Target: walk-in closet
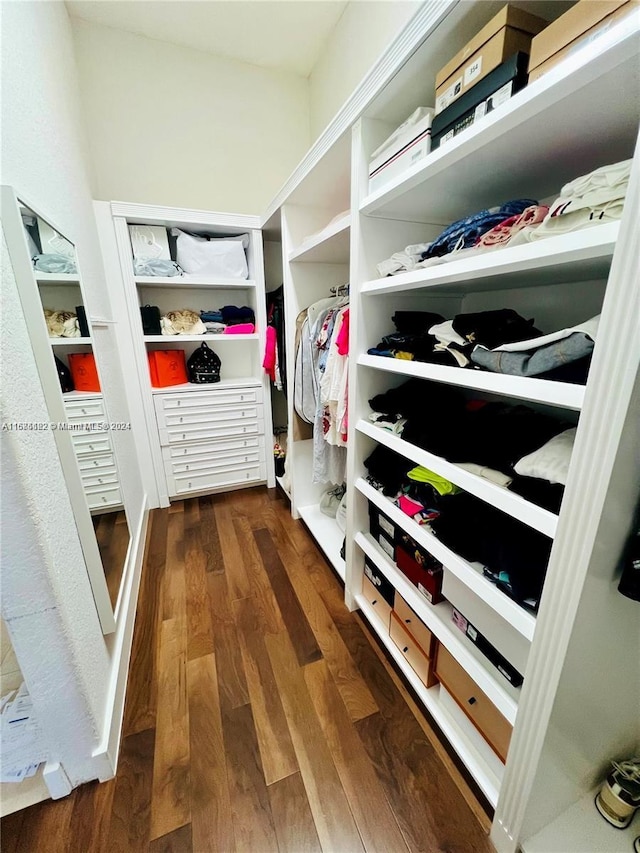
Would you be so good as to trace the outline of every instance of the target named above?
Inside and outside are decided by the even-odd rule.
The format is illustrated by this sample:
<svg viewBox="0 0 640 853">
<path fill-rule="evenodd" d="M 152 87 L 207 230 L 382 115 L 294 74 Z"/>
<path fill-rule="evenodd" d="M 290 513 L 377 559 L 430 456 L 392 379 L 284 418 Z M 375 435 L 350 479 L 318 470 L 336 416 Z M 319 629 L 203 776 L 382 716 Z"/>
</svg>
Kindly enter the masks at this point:
<svg viewBox="0 0 640 853">
<path fill-rule="evenodd" d="M 640 236 L 640 5 L 637 0 L 335 0 L 331 2 L 79 0 L 24 3 L 2 0 L 2 14 L 2 508 L 0 833 L 7 853 L 305 852 L 632 853 L 640 850 Z"/>
</svg>

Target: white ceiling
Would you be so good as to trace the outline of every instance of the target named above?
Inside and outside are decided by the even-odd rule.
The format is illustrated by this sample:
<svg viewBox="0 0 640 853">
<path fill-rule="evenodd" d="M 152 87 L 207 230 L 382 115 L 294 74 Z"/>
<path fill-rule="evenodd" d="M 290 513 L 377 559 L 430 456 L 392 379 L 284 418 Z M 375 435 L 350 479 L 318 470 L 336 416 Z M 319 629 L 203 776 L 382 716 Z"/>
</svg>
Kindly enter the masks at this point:
<svg viewBox="0 0 640 853">
<path fill-rule="evenodd" d="M 292 72 L 307 77 L 313 68 L 329 36 L 347 4 L 345 0 L 215 0 L 65 0 L 70 16 L 155 39 L 204 51 L 264 67 Z"/>
</svg>

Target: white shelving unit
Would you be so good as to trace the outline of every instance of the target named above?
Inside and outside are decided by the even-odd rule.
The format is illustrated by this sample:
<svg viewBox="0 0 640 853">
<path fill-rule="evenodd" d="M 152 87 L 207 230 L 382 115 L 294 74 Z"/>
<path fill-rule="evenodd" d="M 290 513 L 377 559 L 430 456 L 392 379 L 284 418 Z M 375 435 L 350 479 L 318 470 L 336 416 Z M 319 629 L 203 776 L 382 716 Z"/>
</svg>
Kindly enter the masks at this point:
<svg viewBox="0 0 640 853">
<path fill-rule="evenodd" d="M 52 347 L 56 347 L 91 346 L 93 342 L 91 337 L 63 338 L 65 337 L 55 338 L 51 337 L 49 340 Z"/>
<path fill-rule="evenodd" d="M 265 437 L 271 434 L 271 403 L 267 380 L 262 369 L 266 327 L 264 271 L 262 237 L 256 217 L 140 205 L 112 203 L 111 214 L 129 315 L 128 322 L 136 350 L 136 377 L 141 389 L 153 468 L 142 472 L 153 506 L 167 506 L 170 499 L 264 483 L 275 486 L 273 459 Z M 249 234 L 247 257 L 249 276 L 246 280 L 188 274 L 172 277 L 135 276 L 128 225 L 135 223 L 176 227 L 192 233 L 204 233 L 217 236 Z M 161 313 L 188 308 L 197 313 L 230 305 L 251 307 L 255 316 L 254 334 L 143 335 L 140 306 L 156 305 Z M 155 350 L 183 350 L 186 360 L 205 341 L 221 358 L 220 382 L 209 384 L 183 384 L 161 387 L 152 387 L 146 353 Z"/>
</svg>

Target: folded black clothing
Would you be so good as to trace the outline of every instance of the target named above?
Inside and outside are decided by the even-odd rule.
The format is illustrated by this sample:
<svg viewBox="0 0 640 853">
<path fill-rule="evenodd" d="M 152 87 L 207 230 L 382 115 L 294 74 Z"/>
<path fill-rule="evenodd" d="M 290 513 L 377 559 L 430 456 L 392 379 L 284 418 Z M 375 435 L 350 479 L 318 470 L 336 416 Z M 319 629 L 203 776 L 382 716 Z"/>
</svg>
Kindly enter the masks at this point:
<svg viewBox="0 0 640 853">
<path fill-rule="evenodd" d="M 403 439 L 453 462 L 471 462 L 498 470 L 508 475 L 513 475 L 513 467 L 521 458 L 543 446 L 550 438 L 571 427 L 571 424 L 535 411 L 523 405 L 513 406 L 501 403 L 489 403 L 471 411 L 441 411 L 437 417 L 408 418 L 402 433 Z"/>
<path fill-rule="evenodd" d="M 417 379 L 411 379 L 401 385 L 376 396 L 369 400 L 369 404 L 374 411 L 389 414 L 397 413 L 407 418 L 423 418 L 440 416 L 446 414 L 451 417 L 454 412 L 462 411 L 464 406 L 464 398 L 460 392 L 444 384 Z"/>
<path fill-rule="evenodd" d="M 489 567 L 495 573 L 504 572 L 508 574 L 513 598 L 520 602 L 530 598 L 539 599 L 542 589 L 552 543 L 549 538 L 504 513 L 466 493 L 444 496 L 439 501 L 440 516 L 431 522 L 432 531 L 445 545 L 468 561 L 478 561 Z"/>
<path fill-rule="evenodd" d="M 518 475 L 512 475 L 512 483 L 508 486 L 509 490 L 537 505 L 554 513 L 559 513 L 564 493 L 564 486 L 558 483 L 554 483 L 534 477 L 529 477 Z"/>
<path fill-rule="evenodd" d="M 585 385 L 587 381 L 592 359 L 592 355 L 589 355 L 570 363 L 561 365 L 545 373 L 539 374 L 536 378 L 554 381 Z"/>
<path fill-rule="evenodd" d="M 500 309 L 491 311 L 460 314 L 455 316 L 452 322 L 454 331 L 471 343 L 480 344 L 490 349 L 503 345 L 542 336 L 543 333 L 534 327 L 534 319 L 528 320 L 523 318 L 515 311 L 511 309 Z"/>
<path fill-rule="evenodd" d="M 370 476 L 383 485 L 383 494 L 396 496 L 407 476 L 407 472 L 416 466 L 404 457 L 383 445 L 377 445 L 370 455 L 364 462 Z"/>
<path fill-rule="evenodd" d="M 238 306 L 223 306 L 220 310 L 223 319 L 221 320 L 227 325 L 234 325 L 244 323 L 255 323 L 255 315 L 253 309 L 248 306 L 236 307 Z"/>
<path fill-rule="evenodd" d="M 428 332 L 429 328 L 444 321 L 445 318 L 439 314 L 430 312 L 410 311 L 396 311 L 392 318 L 392 320 L 398 332 L 404 334 L 415 334 L 417 335 Z"/>
</svg>

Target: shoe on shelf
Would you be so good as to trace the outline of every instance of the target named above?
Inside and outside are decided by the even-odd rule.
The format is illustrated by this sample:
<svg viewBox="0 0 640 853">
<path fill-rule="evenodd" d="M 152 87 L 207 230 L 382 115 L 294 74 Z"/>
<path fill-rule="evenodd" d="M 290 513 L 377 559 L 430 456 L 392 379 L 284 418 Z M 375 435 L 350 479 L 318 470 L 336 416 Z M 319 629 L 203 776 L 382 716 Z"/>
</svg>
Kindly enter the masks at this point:
<svg viewBox="0 0 640 853">
<path fill-rule="evenodd" d="M 322 496 L 319 503 L 320 512 L 330 517 L 336 518 L 339 505 L 345 492 L 345 485 L 340 485 L 327 490 Z"/>
<path fill-rule="evenodd" d="M 596 796 L 595 805 L 600 814 L 613 826 L 620 829 L 628 827 L 636 811 L 640 806 L 640 757 L 636 757 L 620 762 L 611 761 L 614 769 L 607 777 Z M 636 851 L 640 850 L 637 838 L 633 845 Z"/>
</svg>

